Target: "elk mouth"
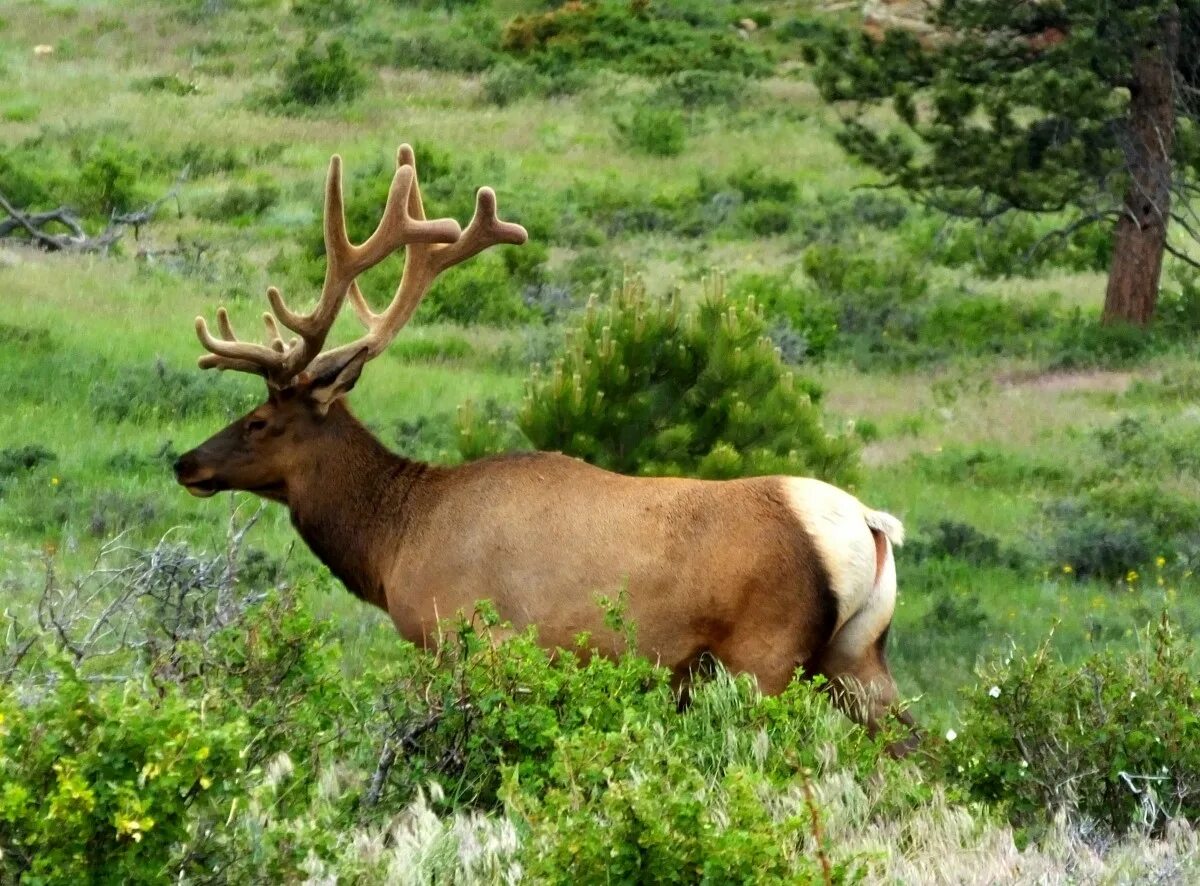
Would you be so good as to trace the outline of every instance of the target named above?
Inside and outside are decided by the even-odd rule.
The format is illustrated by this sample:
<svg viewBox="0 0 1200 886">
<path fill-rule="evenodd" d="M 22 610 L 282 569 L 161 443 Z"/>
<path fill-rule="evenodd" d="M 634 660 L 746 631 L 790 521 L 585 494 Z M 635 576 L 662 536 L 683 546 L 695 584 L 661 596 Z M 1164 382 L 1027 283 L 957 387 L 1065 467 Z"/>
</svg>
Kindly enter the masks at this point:
<svg viewBox="0 0 1200 886">
<path fill-rule="evenodd" d="M 210 497 L 223 490 L 225 487 L 217 482 L 215 478 L 209 478 L 202 480 L 182 483 L 187 491 L 192 495 L 199 498 L 205 498 Z"/>
</svg>

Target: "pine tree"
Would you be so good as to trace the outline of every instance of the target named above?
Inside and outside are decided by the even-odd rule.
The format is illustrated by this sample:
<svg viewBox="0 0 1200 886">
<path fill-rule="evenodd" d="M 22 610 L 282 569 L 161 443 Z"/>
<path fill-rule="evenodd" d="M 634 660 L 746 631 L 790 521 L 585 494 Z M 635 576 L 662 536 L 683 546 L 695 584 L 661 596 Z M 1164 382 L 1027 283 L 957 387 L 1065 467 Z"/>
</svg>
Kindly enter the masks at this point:
<svg viewBox="0 0 1200 886">
<path fill-rule="evenodd" d="M 726 297 L 719 278 L 711 278 L 704 299 L 693 309 L 684 308 L 678 295 L 663 299 L 648 296 L 639 282 L 629 281 L 603 306 L 594 296 L 568 338 L 567 346 L 548 371 L 534 371 L 517 422 L 536 449 L 562 451 L 614 471 L 647 475 L 686 475 L 715 478 L 770 474 L 811 475 L 848 486 L 857 476 L 858 450 L 852 437 L 827 433 L 818 403 L 820 391 L 816 385 L 795 376 L 765 334 L 764 319 L 752 299 L 738 303 Z M 496 430 L 472 426 L 468 416 L 463 428 L 463 453 L 488 451 Z"/>
<path fill-rule="evenodd" d="M 1116 223 L 1103 320 L 1145 325 L 1153 316 L 1165 250 L 1184 257 L 1168 239 L 1168 228 L 1194 233 L 1184 209 L 1200 164 L 1197 118 L 1189 102 L 1200 85 L 1200 0 L 1045 0 L 1015 3 L 1008 0 L 946 0 L 927 6 L 920 28 L 888 27 L 876 32 L 836 30 L 814 45 L 818 85 L 826 100 L 854 102 L 839 136 L 849 152 L 881 170 L 889 182 L 952 214 L 988 220 L 1009 212 L 1066 213 L 1070 220 L 1063 234 L 1094 223 Z M 895 125 L 880 124 L 865 113 L 883 103 L 895 110 Z"/>
</svg>

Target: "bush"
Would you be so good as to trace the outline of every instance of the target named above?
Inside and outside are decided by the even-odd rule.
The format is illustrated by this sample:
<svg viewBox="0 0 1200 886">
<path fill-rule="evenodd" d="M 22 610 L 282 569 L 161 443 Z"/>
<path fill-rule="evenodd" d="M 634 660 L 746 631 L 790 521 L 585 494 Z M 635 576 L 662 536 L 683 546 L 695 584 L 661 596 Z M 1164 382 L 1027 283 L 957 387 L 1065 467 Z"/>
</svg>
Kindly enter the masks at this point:
<svg viewBox="0 0 1200 886">
<path fill-rule="evenodd" d="M 312 107 L 334 103 L 352 101 L 368 86 L 368 79 L 340 40 L 330 40 L 325 46 L 323 53 L 317 49 L 315 38 L 311 37 L 298 49 L 292 61 L 284 68 L 282 84 L 277 94 L 277 101 L 284 106 L 301 106 Z"/>
<path fill-rule="evenodd" d="M 671 74 L 662 81 L 655 91 L 656 102 L 663 104 L 676 104 L 688 110 L 694 110 L 715 105 L 740 103 L 745 101 L 753 85 L 744 77 L 728 71 L 710 70 L 681 70 Z"/>
<path fill-rule="evenodd" d="M 32 470 L 43 464 L 54 462 L 58 458 L 54 452 L 38 444 L 30 444 L 25 446 L 0 448 L 0 479 L 2 479 Z"/>
<path fill-rule="evenodd" d="M 618 115 L 614 120 L 619 140 L 632 150 L 654 156 L 675 156 L 683 152 L 686 138 L 686 128 L 683 116 L 678 110 L 646 103 L 642 103 L 635 106 L 631 113 Z"/>
<path fill-rule="evenodd" d="M 857 473 L 857 451 L 852 438 L 827 434 L 818 406 L 819 388 L 787 371 L 765 333 L 765 323 L 755 305 L 730 302 L 717 282 L 696 311 L 685 311 L 678 298 L 649 298 L 638 283 L 627 282 L 602 309 L 594 298 L 568 338 L 568 347 L 548 372 L 534 370 L 519 419 L 521 429 L 537 450 L 560 450 L 607 468 L 627 473 L 685 475 L 718 478 L 774 473 L 817 476 L 835 482 L 852 483 Z"/>
<path fill-rule="evenodd" d="M 195 828 L 215 827 L 227 811 L 214 798 L 236 790 L 243 771 L 240 753 L 248 735 L 245 723 L 188 700 L 177 689 L 114 685 L 96 689 L 70 667 L 63 667 L 51 693 L 21 702 L 11 690 L 0 690 L 0 868 L 9 882 L 154 882 L 169 868 L 188 867 L 184 849 Z"/>
<path fill-rule="evenodd" d="M 820 360 L 836 342 L 838 331 L 837 311 L 833 302 L 810 290 L 793 284 L 789 275 L 779 274 L 749 273 L 737 277 L 730 288 L 731 297 L 743 301 L 752 298 L 761 306 L 766 316 L 777 318 L 785 322 L 788 328 L 801 337 L 803 346 L 794 349 L 792 363 L 801 358 Z"/>
<path fill-rule="evenodd" d="M 546 87 L 546 81 L 542 74 L 527 65 L 509 63 L 492 67 L 482 81 L 482 90 L 484 98 L 490 103 L 500 107 L 504 107 L 522 98 L 543 93 Z"/>
<path fill-rule="evenodd" d="M 606 67 L 629 73 L 653 76 L 696 70 L 731 72 L 747 76 L 767 76 L 773 67 L 764 49 L 736 37 L 725 18 L 710 5 L 692 6 L 683 11 L 672 5 L 631 4 L 623 0 L 601 0 L 595 3 L 568 3 L 544 13 L 518 15 L 505 25 L 500 42 L 501 49 L 550 73 L 581 67 Z"/>
<path fill-rule="evenodd" d="M 195 210 L 198 216 L 211 220 L 248 221 L 260 216 L 275 205 L 281 196 L 280 186 L 272 179 L 263 175 L 249 185 L 233 184 L 220 196 L 203 203 Z"/>
<path fill-rule="evenodd" d="M 453 269 L 441 277 L 433 286 L 419 307 L 417 316 L 424 322 L 442 321 L 466 325 L 515 326 L 534 318 L 533 312 L 524 302 L 502 258 L 491 253 L 487 253 Z"/>
<path fill-rule="evenodd" d="M 94 383 L 90 392 L 90 406 L 95 417 L 116 422 L 156 422 L 166 419 L 184 419 L 197 416 L 214 416 L 229 419 L 248 411 L 263 400 L 264 393 L 260 387 L 242 381 L 234 385 L 213 373 L 202 373 L 194 369 L 181 370 L 170 367 L 160 360 L 151 365 L 122 366 L 112 375 Z"/>
<path fill-rule="evenodd" d="M 997 805 L 1015 826 L 1033 833 L 1046 829 L 1057 812 L 1096 822 L 1107 831 L 1121 833 L 1133 828 L 1160 829 L 1171 818 L 1195 819 L 1200 813 L 1200 702 L 1192 651 L 1175 635 L 1165 616 L 1144 648 L 1134 653 L 1103 651 L 1079 665 L 1068 666 L 1052 656 L 1048 643 L 1034 653 L 990 666 L 981 675 L 981 684 L 967 693 L 957 737 L 942 748 L 944 776 L 971 799 Z"/>
<path fill-rule="evenodd" d="M 80 169 L 76 196 L 79 210 L 85 213 L 104 216 L 117 212 L 127 212 L 140 202 L 145 202 L 139 182 L 139 171 L 126 152 L 118 146 L 103 144 L 89 152 Z"/>
</svg>

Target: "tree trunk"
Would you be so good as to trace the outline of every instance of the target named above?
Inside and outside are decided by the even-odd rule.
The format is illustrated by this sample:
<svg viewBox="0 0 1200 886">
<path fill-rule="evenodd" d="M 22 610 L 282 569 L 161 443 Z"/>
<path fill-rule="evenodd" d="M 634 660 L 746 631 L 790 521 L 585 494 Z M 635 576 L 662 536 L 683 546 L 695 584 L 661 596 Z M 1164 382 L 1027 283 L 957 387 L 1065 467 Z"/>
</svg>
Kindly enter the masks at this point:
<svg viewBox="0 0 1200 886">
<path fill-rule="evenodd" d="M 1130 102 L 1128 143 L 1125 147 L 1127 167 L 1130 179 L 1120 219 L 1116 225 L 1113 253 L 1102 320 L 1105 324 L 1124 323 L 1144 326 L 1152 319 L 1157 300 L 1170 213 L 1173 150 L 1175 139 L 1174 79 L 1180 40 L 1180 16 L 1177 4 L 1162 16 L 1156 34 L 1152 32 L 1133 63 Z"/>
</svg>

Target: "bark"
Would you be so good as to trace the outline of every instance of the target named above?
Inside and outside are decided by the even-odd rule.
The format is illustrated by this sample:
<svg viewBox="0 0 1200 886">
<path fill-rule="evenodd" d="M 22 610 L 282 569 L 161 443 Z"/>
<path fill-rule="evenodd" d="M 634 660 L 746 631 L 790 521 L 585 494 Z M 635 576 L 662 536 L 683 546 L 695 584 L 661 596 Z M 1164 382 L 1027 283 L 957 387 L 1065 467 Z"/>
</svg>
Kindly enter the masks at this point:
<svg viewBox="0 0 1200 886">
<path fill-rule="evenodd" d="M 1103 317 L 1105 324 L 1124 323 L 1144 326 L 1152 319 L 1157 300 L 1170 214 L 1172 161 L 1175 139 L 1174 78 L 1180 43 L 1180 16 L 1177 4 L 1161 17 L 1159 30 L 1134 59 L 1130 89 L 1129 143 L 1126 150 L 1130 180 L 1120 218 L 1116 226 L 1113 257 L 1109 275 Z"/>
</svg>

